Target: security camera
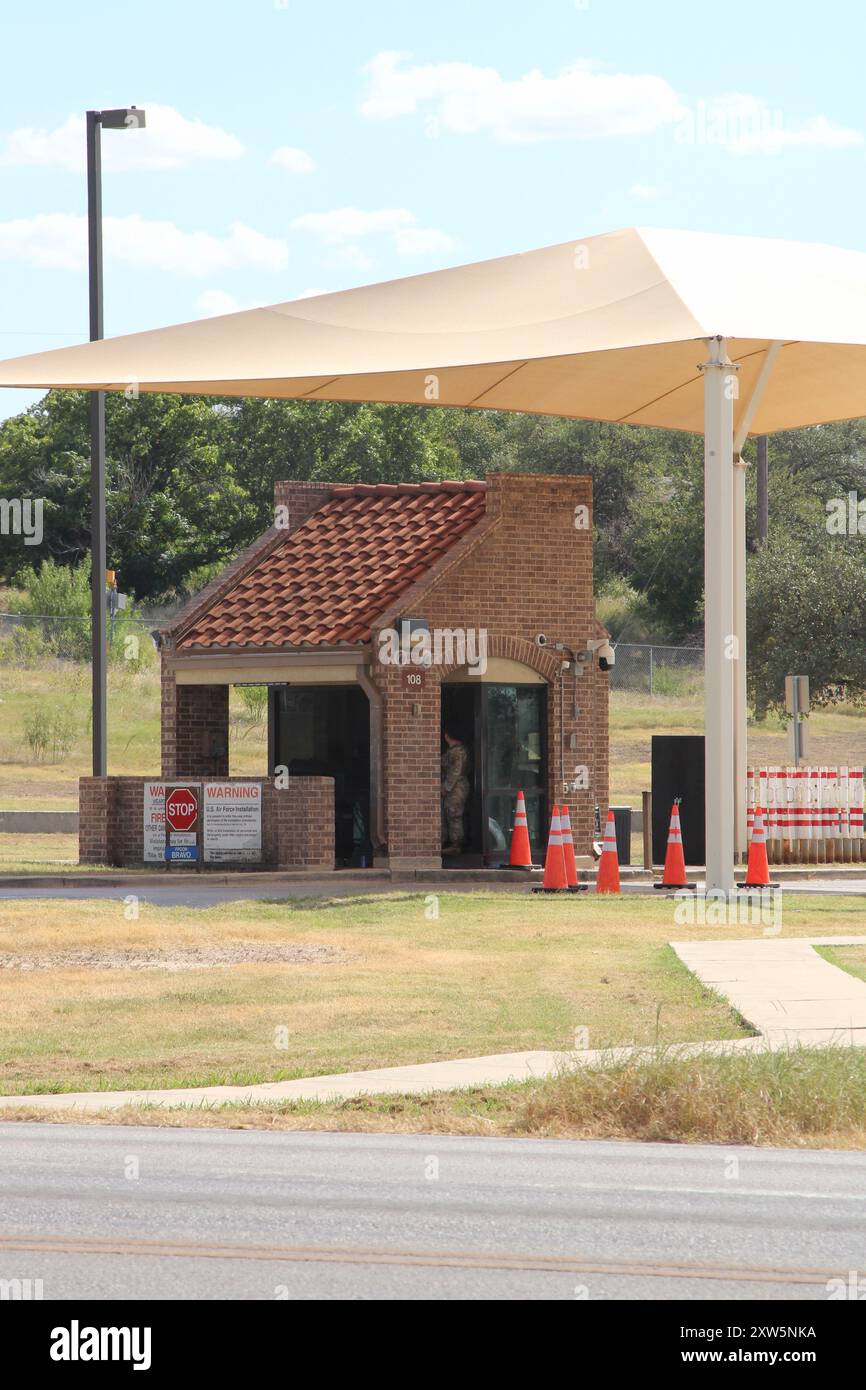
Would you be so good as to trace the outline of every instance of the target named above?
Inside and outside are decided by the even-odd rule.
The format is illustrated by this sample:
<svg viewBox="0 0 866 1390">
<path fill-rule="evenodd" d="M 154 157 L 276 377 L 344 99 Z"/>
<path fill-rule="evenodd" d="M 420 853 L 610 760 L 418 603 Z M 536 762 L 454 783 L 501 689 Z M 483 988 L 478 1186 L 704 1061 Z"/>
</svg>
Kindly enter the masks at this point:
<svg viewBox="0 0 866 1390">
<path fill-rule="evenodd" d="M 538 633 L 535 638 L 535 642 L 538 647 L 542 648 L 546 647 L 548 643 L 548 639 L 544 633 Z"/>
<path fill-rule="evenodd" d="M 587 646 L 588 651 L 596 654 L 599 661 L 599 666 L 602 671 L 609 671 L 615 664 L 615 649 L 607 639 L 588 641 Z"/>
</svg>

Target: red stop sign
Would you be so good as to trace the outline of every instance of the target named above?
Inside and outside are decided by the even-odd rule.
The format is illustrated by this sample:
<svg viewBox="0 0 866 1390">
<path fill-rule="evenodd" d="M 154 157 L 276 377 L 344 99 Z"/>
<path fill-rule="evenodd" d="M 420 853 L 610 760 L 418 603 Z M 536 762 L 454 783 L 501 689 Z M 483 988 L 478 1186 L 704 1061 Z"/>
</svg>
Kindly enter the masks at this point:
<svg viewBox="0 0 866 1390">
<path fill-rule="evenodd" d="M 165 818 L 168 829 L 176 831 L 188 831 L 196 825 L 198 807 L 198 799 L 197 792 L 187 787 L 176 787 L 171 790 L 166 797 L 165 806 Z"/>
</svg>

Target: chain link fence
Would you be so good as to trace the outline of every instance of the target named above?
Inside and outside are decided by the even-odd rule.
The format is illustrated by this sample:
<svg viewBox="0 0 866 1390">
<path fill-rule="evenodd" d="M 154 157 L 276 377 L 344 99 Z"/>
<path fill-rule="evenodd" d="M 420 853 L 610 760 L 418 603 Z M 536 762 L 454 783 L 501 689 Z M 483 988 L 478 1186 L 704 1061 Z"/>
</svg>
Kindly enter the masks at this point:
<svg viewBox="0 0 866 1390">
<path fill-rule="evenodd" d="M 91 655 L 91 614 L 19 613 L 0 611 L 0 664 L 28 667 L 44 658 L 52 657 L 88 663 Z M 129 659 L 129 650 L 134 651 L 136 660 L 143 644 L 155 648 L 151 632 L 165 625 L 179 609 L 179 605 L 160 609 L 121 609 L 113 614 L 109 605 L 107 624 L 109 642 L 113 644 L 117 640 L 122 647 L 130 636 L 134 637 L 137 645 L 125 647 L 123 654 Z"/>
<path fill-rule="evenodd" d="M 620 643 L 615 647 L 616 661 L 610 675 L 610 689 L 663 697 L 686 698 L 698 697 L 703 693 L 704 659 L 704 648 Z"/>
</svg>

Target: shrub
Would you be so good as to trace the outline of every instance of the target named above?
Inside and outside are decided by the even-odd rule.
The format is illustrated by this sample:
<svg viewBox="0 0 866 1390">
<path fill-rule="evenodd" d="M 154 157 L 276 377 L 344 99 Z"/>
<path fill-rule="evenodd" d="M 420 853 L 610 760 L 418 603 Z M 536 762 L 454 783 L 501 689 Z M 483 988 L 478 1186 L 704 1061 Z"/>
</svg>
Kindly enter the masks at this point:
<svg viewBox="0 0 866 1390">
<path fill-rule="evenodd" d="M 245 708 L 246 716 L 251 723 L 256 724 L 262 723 L 267 716 L 268 694 L 267 686 L 241 686 L 240 691 L 240 696 Z"/>
<path fill-rule="evenodd" d="M 78 731 L 76 716 L 71 707 L 51 702 L 41 702 L 30 710 L 25 718 L 24 737 L 36 760 L 48 760 L 53 763 L 62 762 L 71 749 Z"/>
<path fill-rule="evenodd" d="M 6 664 L 18 668 L 30 669 L 52 654 L 50 646 L 45 641 L 40 625 L 33 623 L 13 627 L 6 637 L 0 640 L 0 664 Z"/>
<path fill-rule="evenodd" d="M 18 599 L 15 610 L 23 614 L 40 615 L 44 650 L 59 657 L 85 662 L 91 658 L 91 591 L 89 562 L 83 562 L 75 567 L 68 567 L 49 559 L 42 562 L 38 570 L 32 567 L 23 571 L 19 579 L 25 592 Z M 140 626 L 132 603 L 118 612 L 113 624 L 109 624 L 109 661 L 129 660 L 127 639 L 131 634 L 139 638 L 133 646 L 139 666 L 149 665 L 147 647 L 152 647 L 149 636 Z"/>
<path fill-rule="evenodd" d="M 703 680 L 703 672 L 700 668 L 667 664 L 655 664 L 653 670 L 653 695 L 676 698 L 688 698 L 700 692 Z"/>
<path fill-rule="evenodd" d="M 596 599 L 596 613 L 615 641 L 622 640 L 632 643 L 641 643 L 667 640 L 645 595 L 637 591 L 621 575 L 612 575 L 607 578 L 599 589 Z"/>
</svg>

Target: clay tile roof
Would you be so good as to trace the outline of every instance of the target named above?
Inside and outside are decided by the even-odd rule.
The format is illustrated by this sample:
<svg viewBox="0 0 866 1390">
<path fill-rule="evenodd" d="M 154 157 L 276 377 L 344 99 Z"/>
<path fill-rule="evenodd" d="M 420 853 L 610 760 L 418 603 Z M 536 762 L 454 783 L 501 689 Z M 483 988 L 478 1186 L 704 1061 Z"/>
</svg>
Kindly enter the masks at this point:
<svg viewBox="0 0 866 1390">
<path fill-rule="evenodd" d="M 329 499 L 299 527 L 266 553 L 204 612 L 197 614 L 178 638 L 178 649 L 221 647 L 358 644 L 370 640 L 372 623 L 484 516 L 486 483 L 449 481 L 416 484 L 334 485 Z"/>
</svg>

